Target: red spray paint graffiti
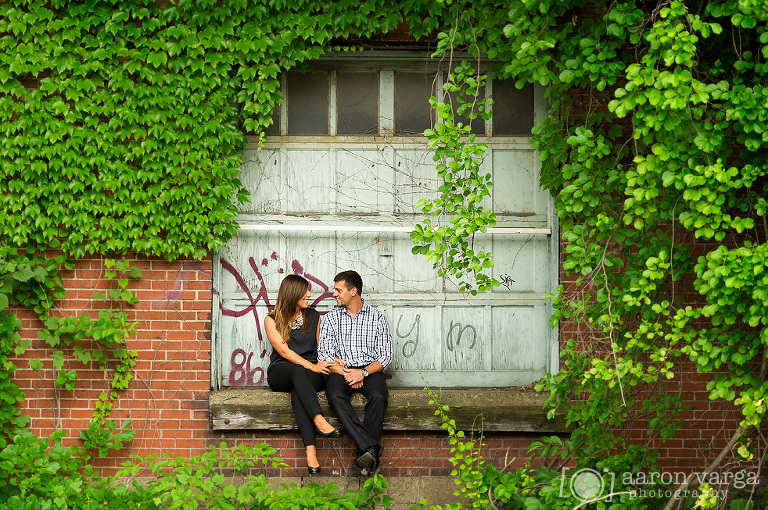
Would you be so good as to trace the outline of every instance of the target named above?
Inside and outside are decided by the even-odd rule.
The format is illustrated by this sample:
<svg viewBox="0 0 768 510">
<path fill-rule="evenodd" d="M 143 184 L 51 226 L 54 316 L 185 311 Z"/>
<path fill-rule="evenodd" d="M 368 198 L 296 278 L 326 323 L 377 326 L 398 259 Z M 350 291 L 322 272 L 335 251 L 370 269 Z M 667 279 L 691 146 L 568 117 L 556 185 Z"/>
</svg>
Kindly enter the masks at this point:
<svg viewBox="0 0 768 510">
<path fill-rule="evenodd" d="M 230 370 L 228 381 L 231 386 L 263 386 L 265 382 L 264 368 L 258 366 L 252 367 L 255 357 L 262 361 L 267 355 L 269 346 L 264 336 L 257 307 L 261 302 L 270 313 L 274 308 L 274 304 L 270 302 L 265 281 L 257 263 L 253 257 L 248 257 L 248 265 L 253 271 L 258 286 L 255 297 L 242 274 L 226 258 L 220 257 L 221 267 L 232 275 L 239 288 L 244 292 L 249 302 L 245 308 L 238 310 L 226 308 L 220 299 L 220 309 L 223 316 L 240 318 L 252 313 L 257 326 L 258 344 L 261 348 L 261 352 L 252 352 L 246 353 L 244 349 L 238 348 L 233 351 L 230 358 Z M 291 265 L 292 273 L 305 277 L 310 283 L 310 293 L 313 289 L 313 283 L 323 289 L 310 305 L 313 307 L 325 300 L 332 298 L 333 294 L 329 290 L 329 286 L 321 280 L 305 271 L 303 266 L 296 260 L 292 260 Z M 267 267 L 271 261 L 265 258 L 260 262 L 262 266 Z M 278 254 L 274 252 L 270 255 L 270 260 L 278 260 Z M 278 273 L 285 273 L 284 268 L 279 268 Z M 214 293 L 219 295 L 218 289 L 214 289 Z"/>
<path fill-rule="evenodd" d="M 187 288 L 188 283 L 196 281 L 195 271 L 207 276 L 211 277 L 211 271 L 206 269 L 204 265 L 194 262 L 186 261 L 182 263 L 181 268 L 175 273 L 171 288 L 166 290 L 164 299 L 150 301 L 152 308 L 159 309 L 172 309 L 178 306 L 177 302 Z"/>
</svg>

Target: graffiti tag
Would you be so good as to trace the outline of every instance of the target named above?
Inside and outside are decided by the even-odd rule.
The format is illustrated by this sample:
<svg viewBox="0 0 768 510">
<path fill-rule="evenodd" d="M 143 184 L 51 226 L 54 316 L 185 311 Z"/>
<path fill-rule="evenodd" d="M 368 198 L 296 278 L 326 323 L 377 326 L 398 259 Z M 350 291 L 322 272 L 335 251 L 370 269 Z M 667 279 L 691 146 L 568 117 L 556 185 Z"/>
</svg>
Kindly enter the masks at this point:
<svg viewBox="0 0 768 510">
<path fill-rule="evenodd" d="M 274 305 L 269 298 L 265 281 L 260 269 L 254 257 L 248 257 L 248 263 L 258 284 L 255 293 L 251 291 L 244 277 L 231 262 L 221 257 L 221 267 L 232 275 L 239 288 L 245 293 L 249 304 L 243 308 L 238 310 L 225 307 L 222 300 L 218 300 L 222 316 L 238 318 L 252 314 L 257 326 L 258 344 L 262 346 L 261 352 L 246 352 L 240 348 L 233 350 L 230 359 L 230 370 L 228 381 L 231 386 L 263 386 L 265 382 L 265 370 L 260 365 L 271 349 L 264 337 L 263 326 L 256 306 L 262 303 L 270 313 L 274 309 Z M 333 298 L 328 286 L 318 278 L 305 271 L 303 266 L 296 260 L 292 260 L 291 267 L 293 273 L 304 277 L 309 281 L 311 291 L 313 283 L 320 287 L 322 291 L 309 306 L 313 307 L 324 300 Z M 278 260 L 277 252 L 273 252 L 269 259 L 265 258 L 261 260 L 261 266 L 265 267 L 269 265 L 271 260 Z M 280 274 L 285 272 L 283 268 L 278 268 Z M 215 294 L 220 295 L 217 289 L 213 289 Z"/>
<path fill-rule="evenodd" d="M 500 279 L 501 283 L 506 286 L 508 290 L 511 290 L 511 284 L 516 282 L 515 281 L 515 280 L 511 278 L 511 276 L 507 274 L 501 274 Z"/>
<path fill-rule="evenodd" d="M 402 351 L 404 357 L 407 358 L 413 357 L 418 346 L 420 329 L 419 326 L 420 318 L 420 314 L 417 314 L 414 322 L 411 326 L 408 332 L 404 335 L 400 333 L 400 326 L 403 316 L 402 313 L 398 319 L 396 330 L 396 336 L 402 339 L 408 338 L 408 340 L 403 344 Z M 416 331 L 415 340 L 410 337 L 415 327 Z"/>
<path fill-rule="evenodd" d="M 475 327 L 471 325 L 463 325 L 460 323 L 455 323 L 451 320 L 448 333 L 446 340 L 446 345 L 449 350 L 453 352 L 454 347 L 458 347 L 461 342 L 462 337 L 466 331 L 470 331 L 472 335 L 472 339 L 468 349 L 473 349 L 476 343 L 477 337 L 477 333 Z M 454 331 L 458 331 L 454 343 Z"/>
</svg>

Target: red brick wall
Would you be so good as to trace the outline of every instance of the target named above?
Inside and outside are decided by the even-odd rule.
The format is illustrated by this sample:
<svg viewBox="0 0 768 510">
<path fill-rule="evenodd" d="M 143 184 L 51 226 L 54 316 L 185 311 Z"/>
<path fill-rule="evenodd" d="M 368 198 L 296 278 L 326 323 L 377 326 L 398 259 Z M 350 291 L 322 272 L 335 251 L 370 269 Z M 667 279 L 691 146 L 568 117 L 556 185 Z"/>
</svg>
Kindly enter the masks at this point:
<svg viewBox="0 0 768 510">
<path fill-rule="evenodd" d="M 119 423 L 129 419 L 136 436 L 133 442 L 99 462 L 110 474 L 132 455 L 144 456 L 151 454 L 189 457 L 202 453 L 211 445 L 268 442 L 291 468 L 271 475 L 298 476 L 306 474 L 304 449 L 298 432 L 212 431 L 209 425 L 208 396 L 210 391 L 212 266 L 211 260 L 170 262 L 140 257 L 129 261 L 143 272 L 143 278 L 130 282 L 129 287 L 140 301 L 132 307 L 127 307 L 130 321 L 138 322 L 138 334 L 128 341 L 129 348 L 139 351 L 134 380 L 116 402 L 111 417 Z M 69 391 L 54 386 L 55 374 L 50 360 L 51 348 L 36 337 L 41 325 L 30 311 L 15 310 L 23 320 L 22 336 L 33 343 L 22 358 L 43 360 L 43 369 L 32 371 L 22 359 L 14 379 L 28 397 L 21 407 L 31 418 L 32 432 L 47 438 L 56 428 L 68 431 L 68 442 L 78 441 L 79 433 L 89 422 L 100 393 L 107 390 L 111 374 L 81 364 L 65 351 L 65 369 L 77 369 L 80 376 L 76 389 Z M 382 442 L 386 452 L 381 473 L 387 476 L 446 476 L 452 471 L 450 447 L 446 434 L 438 432 L 386 432 Z M 103 260 L 94 259 L 77 261 L 75 269 L 61 273 L 68 296 L 56 303 L 53 314 L 58 316 L 90 314 L 95 318 L 103 303 L 93 299 L 94 292 L 103 292 L 114 284 L 106 280 Z M 532 439 L 524 435 L 492 435 L 487 438 L 486 458 L 500 467 L 521 464 Z M 345 475 L 354 458 L 355 446 L 347 436 L 332 439 L 318 438 L 319 459 L 328 474 Z"/>
<path fill-rule="evenodd" d="M 201 453 L 209 440 L 215 439 L 208 426 L 208 396 L 210 373 L 211 261 L 183 261 L 170 263 L 165 261 L 141 258 L 130 261 L 143 272 L 144 278 L 130 281 L 129 286 L 139 300 L 134 307 L 126 307 L 129 321 L 138 322 L 138 334 L 128 340 L 129 348 L 139 351 L 134 380 L 115 403 L 111 417 L 119 423 L 130 419 L 137 436 L 132 445 L 104 464 L 108 466 L 119 466 L 126 456 L 163 452 L 186 456 Z M 24 358 L 40 358 L 43 362 L 43 370 L 32 371 L 22 363 L 14 378 L 28 398 L 21 406 L 32 417 L 31 430 L 44 438 L 56 428 L 67 430 L 72 441 L 90 420 L 100 393 L 108 389 L 111 372 L 98 370 L 96 364 L 86 368 L 66 350 L 64 369 L 77 369 L 80 377 L 73 391 L 54 387 L 55 376 L 50 358 L 52 349 L 36 337 L 41 325 L 29 311 L 18 311 L 24 319 L 22 336 L 33 341 Z M 116 285 L 106 279 L 103 260 L 79 260 L 74 270 L 62 272 L 67 297 L 56 303 L 52 314 L 58 316 L 90 314 L 95 320 L 104 303 L 94 299 L 94 293 L 103 291 Z"/>
</svg>

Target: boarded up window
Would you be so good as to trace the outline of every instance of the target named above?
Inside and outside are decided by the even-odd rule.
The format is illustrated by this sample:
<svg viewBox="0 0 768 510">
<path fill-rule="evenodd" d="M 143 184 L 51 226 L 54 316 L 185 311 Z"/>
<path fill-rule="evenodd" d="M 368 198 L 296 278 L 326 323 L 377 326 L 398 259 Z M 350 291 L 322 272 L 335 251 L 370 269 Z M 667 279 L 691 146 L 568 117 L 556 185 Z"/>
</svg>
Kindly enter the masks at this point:
<svg viewBox="0 0 768 510">
<path fill-rule="evenodd" d="M 534 103 L 533 88 L 530 84 L 520 89 L 515 88 L 514 80 L 493 80 L 493 135 L 498 136 L 531 135 L 531 131 L 534 125 Z"/>
<path fill-rule="evenodd" d="M 440 182 L 431 154 L 424 144 L 382 141 L 350 146 L 346 141 L 319 148 L 316 141 L 303 147 L 295 142 L 266 144 L 262 150 L 247 149 L 241 180 L 252 193 L 252 203 L 241 206 L 241 231 L 222 249 L 218 265 L 218 326 L 220 379 L 214 382 L 222 386 L 263 386 L 271 348 L 263 330 L 263 318 L 274 305 L 281 280 L 288 274 L 299 274 L 310 280 L 311 304 L 323 313 L 333 308 L 333 277 L 342 270 L 354 269 L 362 275 L 365 302 L 380 309 L 388 319 L 393 338 L 392 386 L 423 387 L 423 378 L 442 387 L 503 387 L 529 384 L 546 375 L 556 354 L 548 321 L 550 311 L 542 296 L 556 286 L 557 250 L 551 235 L 551 197 L 539 187 L 533 149 L 511 148 L 504 143 L 489 143 L 490 153 L 482 165 L 496 183 L 487 204 L 497 212 L 498 226 L 522 230 L 518 233 L 492 233 L 475 237 L 474 249 L 492 251 L 496 266 L 489 271 L 503 284 L 491 292 L 474 297 L 462 294 L 449 278 L 440 277 L 425 257 L 411 253 L 410 227 L 423 218 L 415 204 L 423 196 L 434 196 Z"/>
<path fill-rule="evenodd" d="M 288 135 L 327 135 L 329 131 L 329 73 L 317 72 L 310 72 L 305 74 L 295 73 L 288 73 L 287 77 L 288 109 Z"/>
<path fill-rule="evenodd" d="M 433 110 L 429 103 L 429 98 L 435 94 L 435 75 L 419 73 L 401 73 L 395 72 L 395 134 L 418 135 L 433 126 Z"/>
<path fill-rule="evenodd" d="M 379 77 L 377 73 L 353 73 L 339 72 L 337 76 L 337 135 L 371 135 L 375 136 L 379 134 Z"/>
<path fill-rule="evenodd" d="M 489 271 L 502 285 L 475 298 L 461 293 L 449 278 L 440 277 L 425 257 L 412 254 L 411 228 L 425 218 L 417 204 L 421 198 L 435 198 L 441 185 L 432 151 L 419 136 L 432 122 L 428 97 L 442 94 L 434 73 L 417 72 L 424 65 L 398 62 L 366 63 L 358 70 L 346 59 L 340 69 L 325 60 L 320 71 L 283 76 L 288 135 L 326 134 L 303 142 L 300 136 L 268 138 L 261 150 L 255 142 L 245 150 L 240 179 L 251 194 L 251 202 L 239 205 L 241 229 L 217 256 L 214 267 L 214 387 L 257 387 L 266 385 L 266 369 L 272 349 L 263 330 L 263 318 L 274 306 L 280 282 L 288 274 L 299 274 L 310 280 L 311 304 L 322 314 L 333 308 L 333 277 L 342 270 L 355 269 L 362 275 L 365 301 L 386 314 L 394 340 L 390 387 L 423 387 L 424 381 L 444 387 L 504 387 L 530 384 L 557 368 L 557 338 L 549 326 L 550 304 L 541 298 L 557 285 L 558 246 L 551 195 L 539 188 L 539 165 L 528 140 L 534 120 L 533 89 L 518 90 L 493 81 L 488 91 L 496 100 L 493 129 L 483 141 L 489 145 L 480 172 L 491 174 L 494 185 L 484 204 L 496 213 L 498 230 L 475 237 L 474 250 L 491 250 L 496 265 Z M 475 121 L 478 132 L 484 132 L 483 121 Z"/>
</svg>

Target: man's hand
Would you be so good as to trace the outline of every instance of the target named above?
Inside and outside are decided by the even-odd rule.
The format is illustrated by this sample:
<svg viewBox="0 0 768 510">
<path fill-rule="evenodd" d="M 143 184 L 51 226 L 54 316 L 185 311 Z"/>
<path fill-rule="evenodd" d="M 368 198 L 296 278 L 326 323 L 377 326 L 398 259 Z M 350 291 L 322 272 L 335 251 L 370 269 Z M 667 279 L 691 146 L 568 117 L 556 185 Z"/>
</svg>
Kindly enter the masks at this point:
<svg viewBox="0 0 768 510">
<path fill-rule="evenodd" d="M 362 369 L 354 369 L 344 368 L 344 377 L 346 381 L 352 388 L 356 389 L 362 386 L 364 378 Z"/>
</svg>

